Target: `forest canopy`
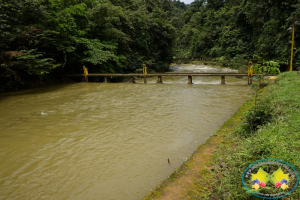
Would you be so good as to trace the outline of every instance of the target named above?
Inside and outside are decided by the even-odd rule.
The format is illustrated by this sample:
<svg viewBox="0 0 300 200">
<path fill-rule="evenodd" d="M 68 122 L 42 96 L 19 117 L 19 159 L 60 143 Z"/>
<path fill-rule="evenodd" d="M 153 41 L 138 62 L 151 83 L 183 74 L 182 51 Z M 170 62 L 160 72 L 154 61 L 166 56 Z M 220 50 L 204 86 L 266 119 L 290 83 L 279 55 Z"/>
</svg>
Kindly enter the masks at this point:
<svg viewBox="0 0 300 200">
<path fill-rule="evenodd" d="M 4 91 L 19 88 L 35 81 L 37 85 L 42 83 L 53 74 L 60 75 L 75 73 L 82 73 L 82 66 L 86 65 L 92 73 L 117 73 L 140 72 L 143 63 L 147 64 L 148 69 L 158 72 L 167 71 L 174 58 L 196 58 L 200 57 L 213 58 L 231 63 L 237 63 L 241 61 L 256 58 L 260 58 L 269 60 L 274 59 L 285 62 L 289 61 L 291 46 L 291 32 L 287 30 L 295 23 L 295 40 L 294 59 L 297 63 L 298 57 L 297 43 L 299 43 L 298 20 L 300 13 L 300 3 L 296 0 L 273 1 L 245 0 L 196 0 L 188 6 L 178 0 L 0 0 L 0 91 Z"/>
<path fill-rule="evenodd" d="M 258 0 L 195 0 L 189 9 L 184 13 L 186 21 L 184 27 L 179 31 L 180 35 L 178 40 L 185 51 L 181 51 L 184 57 L 195 57 L 204 56 L 212 58 L 217 58 L 237 61 L 243 59 L 253 59 L 253 57 L 269 60 L 274 59 L 286 62 L 290 58 L 292 34 L 290 30 L 294 23 L 296 27 L 295 40 L 296 46 L 299 42 L 299 34 L 297 34 L 298 27 L 297 22 L 299 19 L 300 9 L 300 3 L 296 0 L 268 0 L 264 1 Z M 297 45 L 295 51 L 296 60 L 298 60 Z"/>
<path fill-rule="evenodd" d="M 175 30 L 168 18 L 171 7 L 171 1 L 153 0 L 149 1 L 137 0 L 9 0 L 0 0 L 0 7 L 0 35 L 1 45 L 0 60 L 1 66 L 0 70 L 1 84 L 11 88 L 20 86 L 33 77 L 37 79 L 42 79 L 55 70 L 61 73 L 72 73 L 79 72 L 83 65 L 87 65 L 90 71 L 101 73 L 108 72 L 115 73 L 133 72 L 145 63 L 152 69 L 156 71 L 166 71 L 173 59 L 174 52 Z"/>
</svg>

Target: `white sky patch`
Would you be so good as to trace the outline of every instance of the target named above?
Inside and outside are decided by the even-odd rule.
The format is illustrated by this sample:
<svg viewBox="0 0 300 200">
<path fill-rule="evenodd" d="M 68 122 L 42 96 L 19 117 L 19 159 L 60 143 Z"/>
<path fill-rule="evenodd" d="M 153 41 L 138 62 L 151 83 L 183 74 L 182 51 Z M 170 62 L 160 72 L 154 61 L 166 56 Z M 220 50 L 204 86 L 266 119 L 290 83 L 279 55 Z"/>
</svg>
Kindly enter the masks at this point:
<svg viewBox="0 0 300 200">
<path fill-rule="evenodd" d="M 180 0 L 180 2 L 184 2 L 185 4 L 189 4 L 195 1 L 193 0 Z"/>
</svg>

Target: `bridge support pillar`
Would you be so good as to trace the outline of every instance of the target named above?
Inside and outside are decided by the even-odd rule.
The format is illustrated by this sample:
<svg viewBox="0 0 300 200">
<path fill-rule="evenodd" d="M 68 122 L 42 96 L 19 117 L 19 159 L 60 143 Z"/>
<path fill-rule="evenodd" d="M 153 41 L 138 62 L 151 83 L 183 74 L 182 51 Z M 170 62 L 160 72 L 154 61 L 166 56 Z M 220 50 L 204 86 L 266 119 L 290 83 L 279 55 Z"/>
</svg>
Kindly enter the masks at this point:
<svg viewBox="0 0 300 200">
<path fill-rule="evenodd" d="M 188 84 L 193 84 L 192 81 L 192 76 L 188 76 Z"/>
<path fill-rule="evenodd" d="M 225 76 L 221 76 L 221 84 L 224 85 L 225 85 Z"/>
<path fill-rule="evenodd" d="M 106 75 L 104 78 L 104 83 L 108 83 L 108 77 Z"/>
<path fill-rule="evenodd" d="M 145 85 L 147 82 L 147 78 L 148 77 L 144 76 L 144 81 Z"/>
<path fill-rule="evenodd" d="M 163 83 L 162 80 L 162 76 L 158 76 L 157 84 L 158 83 Z"/>
<path fill-rule="evenodd" d="M 132 76 L 130 76 L 130 83 L 136 83 L 135 80 L 136 79 Z"/>
<path fill-rule="evenodd" d="M 252 85 L 252 79 L 253 77 L 252 76 L 248 76 L 248 85 Z"/>
</svg>

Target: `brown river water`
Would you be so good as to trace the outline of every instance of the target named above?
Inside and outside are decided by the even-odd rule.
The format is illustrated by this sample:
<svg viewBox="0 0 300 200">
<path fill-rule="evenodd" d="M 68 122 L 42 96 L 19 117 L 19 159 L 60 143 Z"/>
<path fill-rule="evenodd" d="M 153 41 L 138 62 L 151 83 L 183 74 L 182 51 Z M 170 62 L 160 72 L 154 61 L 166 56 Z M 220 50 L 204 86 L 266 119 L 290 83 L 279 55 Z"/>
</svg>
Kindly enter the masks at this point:
<svg viewBox="0 0 300 200">
<path fill-rule="evenodd" d="M 136 200 L 140 199 L 166 178 L 192 154 L 194 150 L 221 126 L 226 120 L 230 118 L 247 99 L 252 91 L 247 85 L 247 80 L 234 77 L 226 77 L 226 85 L 220 85 L 221 77 L 193 77 L 193 85 L 187 85 L 188 77 L 163 77 L 164 84 L 155 84 L 157 78 L 148 79 L 148 84 L 143 84 L 143 80 L 138 80 L 136 84 L 124 83 L 73 83 L 41 88 L 19 92 L 3 94 L 0 98 L 0 199 L 71 199 Z M 207 66 L 195 65 L 171 66 L 172 71 L 199 72 L 235 72 L 230 70 Z M 171 163 L 168 165 L 168 157 Z"/>
</svg>

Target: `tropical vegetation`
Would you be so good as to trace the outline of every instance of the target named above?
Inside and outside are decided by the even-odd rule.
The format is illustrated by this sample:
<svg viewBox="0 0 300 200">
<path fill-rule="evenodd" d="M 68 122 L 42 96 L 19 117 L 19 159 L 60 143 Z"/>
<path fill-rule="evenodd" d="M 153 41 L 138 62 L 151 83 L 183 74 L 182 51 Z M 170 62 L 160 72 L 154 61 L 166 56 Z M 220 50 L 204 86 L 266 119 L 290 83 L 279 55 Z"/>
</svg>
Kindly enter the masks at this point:
<svg viewBox="0 0 300 200">
<path fill-rule="evenodd" d="M 0 0 L 0 91 L 14 90 L 27 85 L 40 85 L 69 73 L 82 73 L 82 66 L 86 65 L 90 72 L 98 73 L 111 72 L 125 73 L 132 72 L 140 72 L 144 62 L 148 68 L 154 71 L 167 71 L 174 58 L 197 58 L 216 59 L 220 65 L 238 68 L 250 59 L 275 60 L 286 63 L 290 59 L 291 37 L 291 26 L 295 25 L 295 39 L 294 60 L 296 64 L 299 57 L 297 46 L 300 40 L 297 21 L 300 15 L 300 2 L 296 0 L 272 1 L 246 0 L 196 0 L 188 6 L 178 0 L 9 0 Z"/>
<path fill-rule="evenodd" d="M 15 89 L 35 80 L 40 84 L 53 72 L 59 75 L 79 72 L 84 64 L 93 72 L 132 72 L 141 67 L 144 62 L 152 69 L 156 71 L 163 71 L 167 70 L 173 58 L 175 35 L 176 31 L 169 18 L 169 12 L 171 8 L 171 2 L 156 0 L 149 1 L 139 0 L 22 0 L 0 0 L 0 67 L 0 80 L 1 90 Z"/>
</svg>

